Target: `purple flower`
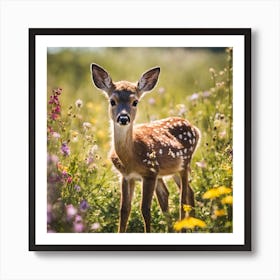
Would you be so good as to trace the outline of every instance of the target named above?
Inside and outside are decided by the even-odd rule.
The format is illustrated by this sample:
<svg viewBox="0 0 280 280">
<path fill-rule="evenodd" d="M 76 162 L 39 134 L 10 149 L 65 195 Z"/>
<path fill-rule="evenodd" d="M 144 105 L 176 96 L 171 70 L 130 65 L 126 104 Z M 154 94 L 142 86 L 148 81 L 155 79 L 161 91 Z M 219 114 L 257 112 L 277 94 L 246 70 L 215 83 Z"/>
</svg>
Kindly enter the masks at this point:
<svg viewBox="0 0 280 280">
<path fill-rule="evenodd" d="M 199 94 L 197 93 L 193 93 L 189 98 L 189 100 L 193 101 L 198 99 L 199 98 Z"/>
<path fill-rule="evenodd" d="M 75 185 L 74 188 L 77 192 L 80 192 L 81 191 L 81 187 L 79 185 Z"/>
<path fill-rule="evenodd" d="M 212 94 L 208 91 L 204 91 L 203 93 L 203 97 L 205 97 L 205 98 L 210 96 Z"/>
<path fill-rule="evenodd" d="M 85 211 L 89 208 L 89 204 L 88 203 L 85 199 L 81 201 L 80 206 L 79 206 L 81 211 Z"/>
<path fill-rule="evenodd" d="M 82 223 L 82 221 L 83 221 L 81 216 L 80 215 L 76 215 L 74 223 Z"/>
<path fill-rule="evenodd" d="M 70 154 L 70 149 L 66 142 L 63 142 L 61 147 L 61 151 L 64 156 L 69 156 Z"/>
</svg>

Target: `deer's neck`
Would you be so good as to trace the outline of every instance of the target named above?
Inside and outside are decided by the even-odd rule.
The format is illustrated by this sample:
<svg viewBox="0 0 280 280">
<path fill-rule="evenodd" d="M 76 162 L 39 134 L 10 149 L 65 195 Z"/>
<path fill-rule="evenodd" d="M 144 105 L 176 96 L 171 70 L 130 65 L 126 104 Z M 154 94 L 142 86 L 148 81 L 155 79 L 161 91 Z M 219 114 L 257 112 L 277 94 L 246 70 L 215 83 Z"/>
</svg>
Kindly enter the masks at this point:
<svg viewBox="0 0 280 280">
<path fill-rule="evenodd" d="M 120 159 L 124 164 L 128 164 L 132 154 L 133 154 L 133 125 L 131 124 L 124 126 L 118 126 L 120 125 L 114 123 L 113 127 L 114 126 L 113 130 L 114 134 L 113 136 L 114 148 L 116 153 Z"/>
</svg>

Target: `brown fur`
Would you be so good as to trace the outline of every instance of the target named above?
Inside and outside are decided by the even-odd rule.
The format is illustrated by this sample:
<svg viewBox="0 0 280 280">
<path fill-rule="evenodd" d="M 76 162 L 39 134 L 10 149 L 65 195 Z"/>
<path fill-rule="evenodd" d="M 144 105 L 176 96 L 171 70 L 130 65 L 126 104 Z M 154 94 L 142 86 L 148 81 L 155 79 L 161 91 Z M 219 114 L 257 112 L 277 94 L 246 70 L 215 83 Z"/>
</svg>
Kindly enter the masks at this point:
<svg viewBox="0 0 280 280">
<path fill-rule="evenodd" d="M 140 99 L 144 92 L 152 90 L 156 84 L 160 72 L 158 67 L 150 70 L 144 73 L 138 82 L 134 84 L 126 81 L 122 81 L 113 83 L 108 73 L 98 65 L 93 64 L 92 69 L 93 81 L 97 87 L 105 92 L 110 101 L 109 110 L 113 125 L 113 142 L 111 154 L 111 159 L 114 165 L 122 176 L 120 217 L 119 232 L 125 232 L 131 208 L 131 202 L 136 179 L 142 179 L 142 196 L 141 209 L 145 224 L 145 232 L 150 232 L 150 227 L 151 221 L 150 210 L 152 198 L 155 190 L 161 208 L 164 213 L 168 213 L 168 191 L 162 178 L 163 176 L 176 174 L 180 174 L 180 180 L 176 179 L 176 183 L 179 185 L 181 206 L 180 211 L 180 219 L 184 218 L 185 215 L 184 204 L 194 206 L 194 197 L 193 192 L 188 183 L 188 173 L 192 156 L 198 144 L 200 136 L 199 130 L 184 119 L 176 117 L 172 117 L 149 123 L 134 126 L 133 124 L 136 114 L 136 105 L 134 103 Z"/>
</svg>

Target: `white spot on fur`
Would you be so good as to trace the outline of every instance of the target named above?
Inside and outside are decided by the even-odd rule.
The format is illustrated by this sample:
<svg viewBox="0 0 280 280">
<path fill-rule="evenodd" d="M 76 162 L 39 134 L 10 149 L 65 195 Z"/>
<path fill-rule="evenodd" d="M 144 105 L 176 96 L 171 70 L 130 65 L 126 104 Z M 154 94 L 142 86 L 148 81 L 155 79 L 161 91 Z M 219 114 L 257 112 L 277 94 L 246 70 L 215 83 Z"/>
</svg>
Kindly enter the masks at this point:
<svg viewBox="0 0 280 280">
<path fill-rule="evenodd" d="M 163 153 L 162 149 L 159 149 L 159 154 L 162 155 Z"/>
<path fill-rule="evenodd" d="M 182 134 L 179 134 L 178 138 L 179 136 L 179 139 L 181 139 L 183 138 Z"/>
</svg>

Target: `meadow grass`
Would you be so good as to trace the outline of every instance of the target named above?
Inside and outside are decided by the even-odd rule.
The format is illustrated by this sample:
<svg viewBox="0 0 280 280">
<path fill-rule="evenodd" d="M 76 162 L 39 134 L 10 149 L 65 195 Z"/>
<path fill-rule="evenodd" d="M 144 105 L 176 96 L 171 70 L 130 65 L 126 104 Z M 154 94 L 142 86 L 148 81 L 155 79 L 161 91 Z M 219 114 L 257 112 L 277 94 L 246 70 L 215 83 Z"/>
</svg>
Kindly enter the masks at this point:
<svg viewBox="0 0 280 280">
<path fill-rule="evenodd" d="M 173 116 L 184 117 L 201 130 L 201 143 L 194 156 L 191 166 L 191 185 L 195 193 L 195 219 L 179 220 L 179 195 L 178 188 L 170 178 L 166 178 L 170 193 L 170 221 L 162 214 L 155 198 L 152 204 L 152 232 L 166 232 L 168 227 L 167 222 L 171 221 L 174 232 L 186 228 L 188 232 L 232 232 L 232 207 L 233 203 L 232 174 L 232 53 L 232 48 L 211 49 L 207 48 L 70 48 L 66 49 L 48 48 L 48 115 L 47 140 L 48 150 L 48 232 L 117 232 L 119 214 L 120 194 L 118 174 L 113 171 L 111 162 L 107 159 L 111 140 L 107 99 L 91 83 L 90 64 L 94 62 L 107 69 L 114 81 L 122 80 L 137 81 L 143 72 L 152 67 L 161 66 L 160 82 L 153 91 L 145 95 L 139 103 L 136 124 Z M 140 183 L 137 185 L 127 232 L 143 232 L 143 222 L 140 211 L 141 193 Z"/>
</svg>

